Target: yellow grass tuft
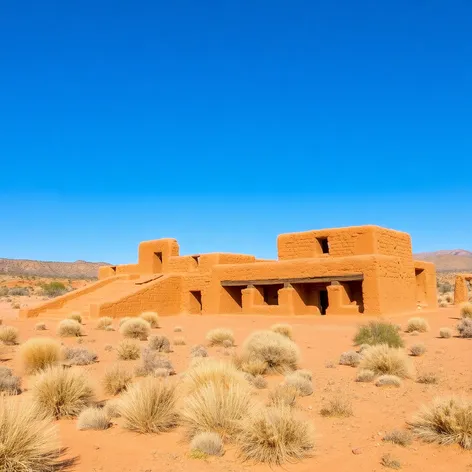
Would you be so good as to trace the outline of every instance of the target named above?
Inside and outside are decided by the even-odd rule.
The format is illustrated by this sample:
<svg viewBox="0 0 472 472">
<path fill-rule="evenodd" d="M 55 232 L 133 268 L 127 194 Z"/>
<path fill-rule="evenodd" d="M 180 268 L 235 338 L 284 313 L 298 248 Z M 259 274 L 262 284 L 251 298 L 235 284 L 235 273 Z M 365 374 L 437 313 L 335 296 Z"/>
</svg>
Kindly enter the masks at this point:
<svg viewBox="0 0 472 472">
<path fill-rule="evenodd" d="M 82 329 L 80 324 L 76 320 L 68 319 L 60 321 L 57 330 L 57 334 L 61 337 L 78 337 L 82 335 Z"/>
<path fill-rule="evenodd" d="M 46 330 L 47 328 L 45 323 L 44 322 L 40 322 L 35 325 L 35 330 L 42 331 L 42 330 Z"/>
<path fill-rule="evenodd" d="M 113 322 L 113 318 L 111 317 L 100 317 L 96 325 L 96 329 L 99 330 L 107 330 L 112 326 Z"/>
<path fill-rule="evenodd" d="M 152 377 L 148 377 L 138 383 L 131 386 L 122 396 L 119 406 L 119 411 L 125 422 L 124 428 L 141 433 L 159 433 L 167 430 L 177 425 L 178 417 L 176 411 L 176 405 L 177 397 L 175 384 L 163 381 Z"/>
<path fill-rule="evenodd" d="M 213 432 L 204 432 L 196 435 L 192 440 L 190 446 L 192 453 L 197 452 L 212 456 L 222 456 L 224 452 L 222 437 L 218 434 Z"/>
<path fill-rule="evenodd" d="M 32 389 L 32 396 L 34 401 L 43 412 L 56 418 L 65 417 L 72 417 L 77 415 L 94 400 L 94 395 L 88 379 L 84 373 L 75 370 L 58 367 L 49 367 L 38 375 Z"/>
<path fill-rule="evenodd" d="M 364 352 L 364 356 L 360 364 L 360 369 L 367 369 L 372 371 L 377 375 L 385 375 L 383 374 L 395 375 L 401 378 L 411 378 L 414 374 L 414 368 L 411 360 L 403 349 L 399 348 L 392 348 L 387 345 L 375 345 Z"/>
<path fill-rule="evenodd" d="M 140 315 L 140 319 L 141 318 L 148 322 L 151 327 L 151 328 L 155 329 L 160 327 L 159 318 L 158 314 L 156 312 L 149 311 L 145 312 L 144 312 Z"/>
<path fill-rule="evenodd" d="M 439 334 L 441 338 L 451 338 L 453 334 L 453 330 L 447 327 L 443 327 L 445 328 L 440 328 Z"/>
<path fill-rule="evenodd" d="M 472 303 L 470 302 L 466 302 L 460 305 L 460 313 L 461 317 L 466 318 L 472 318 Z"/>
<path fill-rule="evenodd" d="M 140 355 L 140 347 L 138 343 L 134 341 L 125 339 L 118 344 L 116 350 L 118 359 L 123 360 L 134 360 L 139 359 Z"/>
<path fill-rule="evenodd" d="M 352 416 L 353 412 L 351 403 L 349 399 L 343 396 L 339 395 L 334 395 L 326 401 L 324 405 L 320 411 L 321 416 L 328 417 L 347 417 Z"/>
<path fill-rule="evenodd" d="M 314 444 L 312 426 L 307 422 L 298 418 L 290 407 L 279 404 L 275 407 L 259 408 L 252 411 L 244 418 L 241 424 L 241 431 L 238 438 L 241 454 L 244 458 L 258 462 L 278 465 L 288 462 L 295 462 L 307 457 Z"/>
<path fill-rule="evenodd" d="M 291 325 L 289 324 L 283 323 L 279 323 L 271 326 L 271 330 L 284 336 L 290 339 L 291 340 L 293 340 L 293 329 Z"/>
<path fill-rule="evenodd" d="M 296 403 L 296 399 L 298 395 L 298 391 L 296 387 L 292 385 L 286 384 L 281 384 L 277 386 L 276 385 L 275 389 L 269 392 L 269 403 L 276 406 L 280 404 L 287 406 L 293 407 Z"/>
<path fill-rule="evenodd" d="M 9 345 L 13 345 L 18 344 L 18 338 L 19 332 L 17 328 L 10 326 L 1 326 L 0 329 L 0 341 L 4 343 L 2 344 Z"/>
<path fill-rule="evenodd" d="M 45 338 L 31 338 L 22 345 L 20 349 L 20 355 L 24 368 L 27 373 L 33 373 L 54 365 L 58 364 L 61 359 L 61 344 L 53 339 Z"/>
<path fill-rule="evenodd" d="M 132 338 L 142 340 L 146 340 L 150 334 L 151 328 L 150 324 L 145 320 L 141 318 L 131 318 L 123 323 L 120 328 L 120 333 L 126 338 Z"/>
<path fill-rule="evenodd" d="M 309 380 L 302 375 L 298 374 L 297 371 L 293 373 L 285 376 L 285 382 L 287 385 L 291 385 L 296 388 L 298 396 L 310 396 L 313 392 L 313 386 L 311 380 Z"/>
<path fill-rule="evenodd" d="M 125 368 L 118 364 L 114 364 L 107 369 L 104 376 L 103 383 L 104 390 L 107 394 L 112 395 L 116 395 L 127 389 L 127 387 L 131 384 L 133 377 L 129 371 Z"/>
<path fill-rule="evenodd" d="M 67 318 L 67 319 L 71 319 L 77 321 L 80 325 L 82 322 L 82 317 L 80 313 L 81 312 L 72 312 Z"/>
<path fill-rule="evenodd" d="M 415 331 L 422 332 L 426 332 L 430 330 L 429 325 L 427 321 L 423 318 L 417 317 L 415 317 L 408 320 L 407 325 L 406 332 L 410 333 Z"/>
<path fill-rule="evenodd" d="M 378 387 L 400 387 L 402 382 L 400 378 L 398 376 L 392 375 L 380 375 L 376 380 L 375 385 Z"/>
<path fill-rule="evenodd" d="M 83 410 L 78 417 L 77 422 L 77 430 L 104 430 L 109 428 L 111 424 L 107 411 L 105 408 L 90 407 Z"/>
<path fill-rule="evenodd" d="M 175 336 L 173 340 L 173 345 L 177 346 L 182 345 L 186 345 L 186 342 L 184 337 L 182 336 Z"/>
<path fill-rule="evenodd" d="M 234 334 L 232 330 L 224 328 L 216 328 L 209 331 L 206 336 L 206 340 L 208 341 L 209 346 L 222 345 L 225 343 L 227 347 L 229 341 L 234 346 Z"/>
<path fill-rule="evenodd" d="M 130 317 L 124 317 L 120 319 L 119 323 L 119 327 L 121 327 L 123 323 L 124 323 L 130 319 L 132 318 Z"/>
</svg>

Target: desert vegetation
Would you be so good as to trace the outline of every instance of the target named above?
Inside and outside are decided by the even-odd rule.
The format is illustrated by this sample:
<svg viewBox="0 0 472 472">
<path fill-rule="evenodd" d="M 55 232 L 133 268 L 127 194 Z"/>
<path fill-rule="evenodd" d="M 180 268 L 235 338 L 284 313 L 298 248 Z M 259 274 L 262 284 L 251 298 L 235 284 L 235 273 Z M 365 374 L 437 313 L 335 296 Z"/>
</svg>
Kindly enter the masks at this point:
<svg viewBox="0 0 472 472">
<path fill-rule="evenodd" d="M 143 320 L 147 321 L 152 329 L 160 328 L 159 327 L 159 318 L 158 313 L 150 311 L 146 311 L 148 312 L 143 312 L 140 316 Z"/>
<path fill-rule="evenodd" d="M 22 345 L 20 349 L 20 354 L 24 368 L 27 373 L 34 373 L 44 369 L 50 366 L 54 366 L 60 362 L 62 356 L 60 344 L 53 339 L 45 338 L 31 338 Z"/>
<path fill-rule="evenodd" d="M 130 318 L 120 325 L 120 332 L 125 338 L 129 338 L 143 340 L 147 340 L 150 334 L 151 330 L 151 325 L 145 320 L 141 318 Z"/>
<path fill-rule="evenodd" d="M 365 325 L 360 326 L 354 338 L 354 345 L 359 346 L 366 344 L 372 346 L 381 344 L 385 344 L 393 348 L 397 348 L 404 347 L 404 343 L 397 327 L 390 323 L 384 322 L 372 321 Z"/>
</svg>

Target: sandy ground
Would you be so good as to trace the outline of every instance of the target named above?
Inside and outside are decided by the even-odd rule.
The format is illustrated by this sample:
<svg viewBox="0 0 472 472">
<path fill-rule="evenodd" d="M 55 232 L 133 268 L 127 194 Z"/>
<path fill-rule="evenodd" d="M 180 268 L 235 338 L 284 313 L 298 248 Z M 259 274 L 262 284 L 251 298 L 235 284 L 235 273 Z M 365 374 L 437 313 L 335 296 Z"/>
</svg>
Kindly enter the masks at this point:
<svg viewBox="0 0 472 472">
<path fill-rule="evenodd" d="M 316 432 L 316 446 L 311 457 L 301 462 L 284 466 L 285 470 L 301 472 L 316 470 L 340 472 L 389 470 L 380 465 L 381 456 L 387 452 L 400 461 L 404 471 L 472 471 L 472 453 L 457 446 L 441 446 L 424 444 L 415 440 L 411 446 L 405 447 L 383 443 L 381 439 L 386 431 L 402 428 L 422 404 L 438 396 L 458 394 L 472 398 L 472 340 L 459 338 L 439 339 L 438 332 L 441 327 L 455 327 L 458 321 L 458 308 L 451 307 L 423 315 L 429 320 L 431 331 L 417 336 L 404 335 L 407 346 L 422 341 L 428 349 L 423 357 L 412 358 L 418 373 L 433 372 L 440 376 L 438 385 L 422 385 L 410 380 L 397 389 L 382 389 L 370 384 L 354 382 L 356 369 L 337 364 L 340 354 L 352 347 L 351 341 L 357 326 L 369 318 L 363 317 L 334 317 L 202 316 L 161 317 L 161 328 L 152 331 L 172 337 L 183 335 L 188 345 L 174 347 L 174 352 L 169 355 L 177 372 L 182 373 L 188 365 L 190 347 L 204 342 L 206 332 L 215 327 L 228 327 L 234 330 L 236 343 L 240 345 L 248 334 L 255 330 L 266 328 L 276 322 L 288 322 L 293 326 L 295 339 L 302 352 L 302 367 L 313 371 L 315 391 L 313 395 L 298 399 L 298 410 L 301 415 L 313 422 Z M 252 470 L 269 471 L 270 467 L 242 462 L 237 456 L 236 447 L 228 446 L 224 457 L 205 460 L 190 459 L 182 428 L 159 435 L 139 435 L 123 429 L 118 418 L 111 429 L 104 431 L 77 431 L 75 419 L 58 421 L 62 444 L 71 456 L 79 456 L 79 461 L 73 470 L 87 472 L 127 472 L 176 471 L 208 472 L 224 470 L 228 472 Z M 100 383 L 106 368 L 116 361 L 116 353 L 103 350 L 106 344 L 116 345 L 122 338 L 118 331 L 111 332 L 95 330 L 96 320 L 85 320 L 83 346 L 95 351 L 99 357 L 99 362 L 90 366 L 72 368 L 85 370 L 94 382 L 99 401 L 106 399 Z M 20 331 L 20 343 L 31 337 L 54 337 L 58 320 L 45 320 L 48 331 L 34 331 L 38 319 L 17 320 L 17 311 L 4 302 L 0 306 L 0 316 L 5 324 L 18 327 Z M 319 411 L 325 400 L 340 393 L 351 398 L 354 416 L 344 419 L 322 418 Z M 5 352 L 1 365 L 11 366 L 23 379 L 24 393 L 17 398 L 28 398 L 32 378 L 24 375 L 16 346 Z M 404 326 L 409 316 L 404 315 L 391 320 Z M 259 390 L 255 392 L 262 402 L 266 400 L 268 390 Z M 278 384 L 282 377 L 268 377 L 270 388 Z M 222 350 L 210 348 L 210 356 L 223 357 Z M 77 345 L 77 339 L 62 339 L 66 345 Z M 182 326 L 183 333 L 173 333 L 174 326 Z M 131 368 L 139 361 L 122 362 Z M 333 361 L 336 367 L 326 367 Z"/>
</svg>

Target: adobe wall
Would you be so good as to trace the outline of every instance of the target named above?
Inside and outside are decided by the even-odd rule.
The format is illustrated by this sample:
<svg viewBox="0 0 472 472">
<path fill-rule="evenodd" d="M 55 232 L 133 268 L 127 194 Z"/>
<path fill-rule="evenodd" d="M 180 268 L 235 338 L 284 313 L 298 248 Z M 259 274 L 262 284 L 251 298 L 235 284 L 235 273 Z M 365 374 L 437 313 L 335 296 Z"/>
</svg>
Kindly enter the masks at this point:
<svg viewBox="0 0 472 472">
<path fill-rule="evenodd" d="M 430 308 L 438 308 L 437 286 L 436 269 L 435 265 L 433 263 L 424 261 L 414 260 L 414 266 L 415 272 L 421 271 L 421 274 L 416 275 L 417 301 Z"/>
<path fill-rule="evenodd" d="M 472 274 L 457 274 L 455 279 L 454 300 L 454 304 L 457 305 L 468 301 L 468 292 L 467 281 L 472 281 Z"/>
</svg>

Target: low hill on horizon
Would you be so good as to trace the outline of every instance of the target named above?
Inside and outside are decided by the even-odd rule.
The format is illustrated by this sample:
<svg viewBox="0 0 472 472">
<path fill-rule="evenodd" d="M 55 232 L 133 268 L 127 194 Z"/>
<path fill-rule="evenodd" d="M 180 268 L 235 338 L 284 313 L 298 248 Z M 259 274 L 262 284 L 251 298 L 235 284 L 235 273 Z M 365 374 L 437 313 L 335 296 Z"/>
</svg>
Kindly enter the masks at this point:
<svg viewBox="0 0 472 472">
<path fill-rule="evenodd" d="M 472 272 L 472 252 L 464 249 L 454 249 L 450 250 L 440 250 L 432 252 L 428 252 L 418 253 L 414 255 L 415 259 L 433 262 L 436 266 L 437 271 L 447 271 Z"/>
</svg>

